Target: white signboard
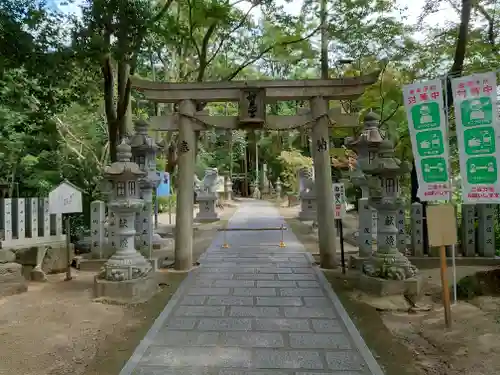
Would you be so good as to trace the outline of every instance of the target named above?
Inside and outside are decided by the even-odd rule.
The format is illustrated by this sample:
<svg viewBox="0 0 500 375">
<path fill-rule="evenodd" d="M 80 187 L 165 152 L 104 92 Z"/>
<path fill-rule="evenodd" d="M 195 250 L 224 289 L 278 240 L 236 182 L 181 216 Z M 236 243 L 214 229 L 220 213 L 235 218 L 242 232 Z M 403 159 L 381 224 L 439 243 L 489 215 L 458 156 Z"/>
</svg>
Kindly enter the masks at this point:
<svg viewBox="0 0 500 375">
<path fill-rule="evenodd" d="M 332 185 L 334 200 L 334 219 L 342 219 L 344 216 L 346 212 L 346 205 L 345 188 L 343 183 L 333 183 Z"/>
<path fill-rule="evenodd" d="M 403 93 L 416 170 L 419 188 L 417 195 L 423 201 L 448 200 L 451 189 L 449 171 L 449 146 L 443 102 L 443 91 L 441 80 L 433 80 L 404 86 Z"/>
<path fill-rule="evenodd" d="M 81 190 L 76 187 L 72 184 L 67 181 L 64 181 L 49 193 L 49 210 L 51 214 L 57 214 L 80 213 L 82 212 L 82 195 Z"/>
<path fill-rule="evenodd" d="M 497 110 L 496 73 L 491 72 L 452 79 L 452 84 L 456 122 L 456 129 L 459 153 L 462 187 L 462 198 L 465 203 L 500 203 L 500 178 L 499 125 Z"/>
</svg>

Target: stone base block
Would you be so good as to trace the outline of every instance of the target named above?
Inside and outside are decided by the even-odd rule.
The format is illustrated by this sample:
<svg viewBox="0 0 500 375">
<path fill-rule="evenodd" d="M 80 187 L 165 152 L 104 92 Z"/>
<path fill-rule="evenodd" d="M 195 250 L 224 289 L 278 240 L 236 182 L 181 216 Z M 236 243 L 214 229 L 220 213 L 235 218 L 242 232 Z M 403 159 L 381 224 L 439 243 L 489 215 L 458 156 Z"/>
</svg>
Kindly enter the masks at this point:
<svg viewBox="0 0 500 375">
<path fill-rule="evenodd" d="M 45 273 L 39 268 L 33 268 L 31 271 L 29 276 L 30 280 L 37 282 L 43 282 L 47 281 L 47 278 Z"/>
<path fill-rule="evenodd" d="M 430 247 L 429 250 L 429 256 L 432 257 L 439 257 L 440 255 L 440 248 L 438 247 Z M 446 255 L 447 257 L 451 257 L 452 255 L 452 246 L 447 246 L 445 247 L 446 251 Z M 455 247 L 455 255 L 457 258 L 458 254 L 459 256 L 457 247 Z"/>
<path fill-rule="evenodd" d="M 137 279 L 121 281 L 110 281 L 96 277 L 94 281 L 94 296 L 99 299 L 109 302 L 124 304 L 137 304 L 146 302 L 151 298 L 159 291 L 158 282 L 154 272 L 149 272 L 149 274 L 145 277 Z"/>
<path fill-rule="evenodd" d="M 209 223 L 213 222 L 220 221 L 220 219 L 217 215 L 211 216 L 203 216 L 197 215 L 195 219 L 195 221 L 202 223 Z"/>
<path fill-rule="evenodd" d="M 8 296 L 25 292 L 28 290 L 26 280 L 23 274 L 23 266 L 19 264 L 15 263 L 2 263 L 0 266 L 0 297 Z"/>
<path fill-rule="evenodd" d="M 94 271 L 99 272 L 104 265 L 107 261 L 107 259 L 80 259 L 77 263 L 76 268 L 80 270 L 81 271 Z"/>
<path fill-rule="evenodd" d="M 366 274 L 361 274 L 357 284 L 358 289 L 369 294 L 381 297 L 395 295 L 404 295 L 419 296 L 421 292 L 423 284 L 422 277 L 418 275 L 416 277 L 403 280 L 389 280 L 367 276 Z"/>
<path fill-rule="evenodd" d="M 48 247 L 42 262 L 42 269 L 46 274 L 50 274 L 66 272 L 68 261 L 67 249 L 65 244 L 53 244 L 51 245 L 44 245 L 13 249 L 16 256 L 16 262 L 26 266 L 31 266 L 35 267 L 37 265 L 38 253 L 43 251 L 45 246 Z M 73 259 L 74 255 L 74 247 L 71 243 L 70 254 L 70 259 Z"/>
<path fill-rule="evenodd" d="M 456 260 L 456 266 L 474 266 L 478 267 L 489 266 L 500 266 L 500 257 L 486 258 L 488 257 L 466 257 L 457 255 Z M 434 269 L 440 267 L 440 258 L 438 257 L 424 256 L 420 257 L 408 256 L 409 261 L 419 269 Z M 349 258 L 349 267 L 356 269 L 361 270 L 363 263 L 370 257 L 364 257 L 357 255 L 351 255 Z M 452 262 L 451 255 L 447 259 L 447 264 L 451 269 Z"/>
<path fill-rule="evenodd" d="M 315 221 L 317 218 L 317 214 L 316 212 L 302 211 L 298 213 L 298 220 L 303 221 Z"/>
</svg>

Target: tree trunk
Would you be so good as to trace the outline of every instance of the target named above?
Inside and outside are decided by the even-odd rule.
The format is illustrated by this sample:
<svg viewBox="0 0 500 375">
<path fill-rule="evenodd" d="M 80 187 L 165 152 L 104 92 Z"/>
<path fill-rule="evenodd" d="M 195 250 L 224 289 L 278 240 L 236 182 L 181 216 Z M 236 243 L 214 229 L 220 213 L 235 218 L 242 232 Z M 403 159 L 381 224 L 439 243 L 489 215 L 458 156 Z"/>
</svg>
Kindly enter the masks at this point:
<svg viewBox="0 0 500 375">
<path fill-rule="evenodd" d="M 472 6 L 472 0 L 462 0 L 461 17 L 456 44 L 454 58 L 452 66 L 448 73 L 450 77 L 458 77 L 462 75 L 464 67 L 464 63 L 466 55 L 468 36 L 468 30 L 470 22 Z M 450 108 L 453 104 L 453 94 L 451 84 L 451 79 L 447 79 L 446 85 L 447 95 L 447 103 L 444 103 Z"/>
</svg>

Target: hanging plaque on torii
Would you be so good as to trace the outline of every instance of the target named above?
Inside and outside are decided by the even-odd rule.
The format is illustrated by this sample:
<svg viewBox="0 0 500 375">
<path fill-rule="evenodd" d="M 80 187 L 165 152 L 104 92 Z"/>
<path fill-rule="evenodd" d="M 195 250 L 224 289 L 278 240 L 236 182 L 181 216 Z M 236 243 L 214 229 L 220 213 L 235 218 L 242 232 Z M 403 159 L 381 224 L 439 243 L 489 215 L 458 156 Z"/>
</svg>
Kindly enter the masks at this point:
<svg viewBox="0 0 500 375">
<path fill-rule="evenodd" d="M 265 89 L 253 88 L 246 88 L 241 91 L 241 96 L 239 102 L 239 123 L 238 128 L 251 130 L 254 129 L 262 129 L 266 121 L 266 110 L 265 97 L 266 99 Z"/>
</svg>

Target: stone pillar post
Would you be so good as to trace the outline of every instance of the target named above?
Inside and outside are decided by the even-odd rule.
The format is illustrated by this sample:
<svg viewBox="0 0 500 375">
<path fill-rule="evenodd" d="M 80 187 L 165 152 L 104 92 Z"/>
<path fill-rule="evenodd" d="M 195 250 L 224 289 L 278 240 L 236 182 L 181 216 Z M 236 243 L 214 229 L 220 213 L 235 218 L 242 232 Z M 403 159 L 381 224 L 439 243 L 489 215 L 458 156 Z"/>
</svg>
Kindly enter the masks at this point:
<svg viewBox="0 0 500 375">
<path fill-rule="evenodd" d="M 44 198 L 43 201 L 40 201 L 41 206 L 38 211 L 39 213 L 39 221 L 38 219 L 39 224 L 42 228 L 43 237 L 50 237 L 50 220 L 49 203 L 48 198 Z"/>
<path fill-rule="evenodd" d="M 397 217 L 397 226 L 398 230 L 397 241 L 397 246 L 399 251 L 404 254 L 406 250 L 407 239 L 405 227 L 405 211 L 403 207 L 398 208 Z"/>
<path fill-rule="evenodd" d="M 140 243 L 143 250 L 143 256 L 147 257 L 148 259 L 152 259 L 153 239 L 153 192 L 151 184 L 149 181 L 144 181 L 141 187 L 142 193 L 142 197 L 145 203 L 139 215 L 141 221 L 140 226 L 141 230 L 140 235 Z"/>
<path fill-rule="evenodd" d="M 4 239 L 7 243 L 8 242 L 12 241 L 13 235 L 12 209 L 12 199 L 10 198 L 6 198 L 2 200 L 2 205 L 3 221 L 2 226 L 4 230 Z"/>
<path fill-rule="evenodd" d="M 462 254 L 467 257 L 474 257 L 476 252 L 475 223 L 475 206 L 470 204 L 462 204 L 462 220 L 461 233 L 462 231 L 461 246 Z"/>
<path fill-rule="evenodd" d="M 332 188 L 331 163 L 329 151 L 329 121 L 326 115 L 328 110 L 328 101 L 321 97 L 314 97 L 310 104 L 313 118 L 318 118 L 312 129 L 312 146 L 315 176 L 315 190 L 317 198 L 317 211 L 318 229 L 320 260 L 321 267 L 329 269 L 337 267 L 336 254 L 336 238 L 334 229 L 333 195 Z"/>
<path fill-rule="evenodd" d="M 24 240 L 25 238 L 25 202 L 24 198 L 19 198 L 14 201 L 16 204 L 16 209 L 17 219 L 15 223 L 17 227 L 17 236 L 18 240 Z"/>
<path fill-rule="evenodd" d="M 103 259 L 104 235 L 105 208 L 105 203 L 102 201 L 92 201 L 91 204 L 91 226 L 90 224 L 92 241 L 91 244 L 91 253 L 93 258 Z"/>
<path fill-rule="evenodd" d="M 412 234 L 411 238 L 412 246 L 412 255 L 418 257 L 422 257 L 424 254 L 424 248 L 423 225 L 423 209 L 421 203 L 416 202 L 411 205 L 411 230 Z"/>
<path fill-rule="evenodd" d="M 38 198 L 28 198 L 28 202 L 29 202 L 26 206 L 26 214 L 27 236 L 33 239 L 38 237 Z"/>
<path fill-rule="evenodd" d="M 478 252 L 480 256 L 485 257 L 495 257 L 495 243 L 494 224 L 493 220 L 494 208 L 493 204 L 477 204 L 478 222 Z"/>
<path fill-rule="evenodd" d="M 175 270 L 188 270 L 192 267 L 193 227 L 193 208 L 194 202 L 192 188 L 194 185 L 195 163 L 195 133 L 193 129 L 192 120 L 184 115 L 193 116 L 196 111 L 195 103 L 190 100 L 185 100 L 180 103 L 180 110 L 178 150 L 178 187 L 176 211 L 175 244 Z"/>
<path fill-rule="evenodd" d="M 368 257 L 372 255 L 373 234 L 372 233 L 372 210 L 369 205 L 368 198 L 360 198 L 358 202 L 359 229 L 358 236 L 359 255 L 362 257 Z"/>
</svg>

